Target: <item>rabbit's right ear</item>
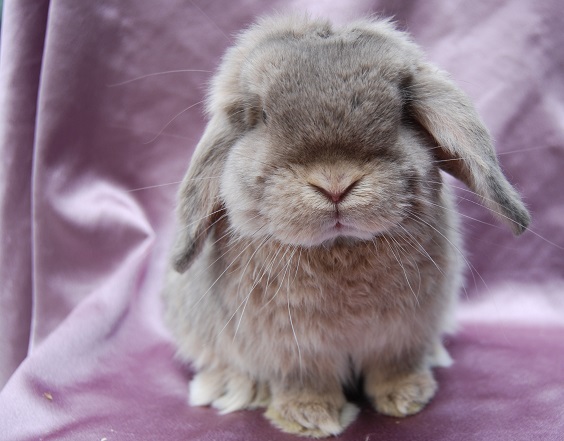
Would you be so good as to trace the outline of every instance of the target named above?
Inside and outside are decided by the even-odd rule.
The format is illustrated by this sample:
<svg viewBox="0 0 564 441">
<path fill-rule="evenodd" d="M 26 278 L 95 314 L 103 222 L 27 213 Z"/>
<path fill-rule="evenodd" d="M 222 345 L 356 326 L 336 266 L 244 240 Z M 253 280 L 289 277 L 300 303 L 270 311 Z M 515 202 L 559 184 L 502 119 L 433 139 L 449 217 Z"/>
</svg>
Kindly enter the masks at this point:
<svg viewBox="0 0 564 441">
<path fill-rule="evenodd" d="M 173 251 L 173 266 L 180 273 L 185 272 L 202 249 L 205 241 L 212 229 L 213 223 L 221 216 L 222 206 L 219 199 L 220 185 L 220 178 L 230 148 L 237 138 L 236 132 L 230 124 L 226 115 L 218 113 L 209 122 L 201 139 L 196 148 L 191 160 L 190 165 L 181 185 L 178 196 L 179 204 L 177 210 L 177 216 L 180 223 Z"/>
<path fill-rule="evenodd" d="M 521 234 L 527 227 L 530 222 L 530 216 L 520 197 L 504 176 L 497 160 L 490 136 L 466 95 L 449 80 L 447 76 L 432 66 L 421 64 L 412 77 L 408 89 L 409 107 L 414 117 L 419 123 L 436 142 L 434 152 L 438 166 L 463 182 L 478 195 L 482 197 L 484 205 L 510 226 L 515 234 Z"/>
</svg>

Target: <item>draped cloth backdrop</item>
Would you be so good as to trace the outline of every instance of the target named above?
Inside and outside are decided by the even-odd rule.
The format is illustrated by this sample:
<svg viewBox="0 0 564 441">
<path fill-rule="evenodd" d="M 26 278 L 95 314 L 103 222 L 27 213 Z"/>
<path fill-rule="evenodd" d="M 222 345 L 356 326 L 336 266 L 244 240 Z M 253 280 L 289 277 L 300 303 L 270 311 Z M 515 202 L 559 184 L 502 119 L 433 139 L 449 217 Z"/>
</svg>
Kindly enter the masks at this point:
<svg viewBox="0 0 564 441">
<path fill-rule="evenodd" d="M 531 230 L 516 240 L 463 190 L 459 190 L 458 207 L 463 213 L 469 269 L 459 311 L 461 330 L 446 343 L 456 363 L 450 369 L 438 369 L 439 393 L 421 414 L 402 420 L 378 415 L 365 406 L 359 417 L 338 440 L 559 440 L 564 435 L 564 113 L 564 17 L 559 0 L 495 2 L 380 0 L 240 0 L 224 1 L 184 0 L 5 0 L 3 12 L 0 57 L 0 440 L 294 440 L 272 428 L 257 410 L 220 416 L 213 409 L 188 407 L 186 400 L 191 370 L 173 361 L 174 349 L 160 316 L 159 294 L 172 235 L 175 192 L 205 123 L 201 103 L 207 82 L 235 32 L 250 24 L 257 15 L 284 9 L 302 10 L 340 22 L 374 13 L 395 17 L 399 27 L 410 31 L 432 61 L 448 71 L 473 100 L 494 137 L 504 171 L 522 193 L 534 219 Z"/>
</svg>

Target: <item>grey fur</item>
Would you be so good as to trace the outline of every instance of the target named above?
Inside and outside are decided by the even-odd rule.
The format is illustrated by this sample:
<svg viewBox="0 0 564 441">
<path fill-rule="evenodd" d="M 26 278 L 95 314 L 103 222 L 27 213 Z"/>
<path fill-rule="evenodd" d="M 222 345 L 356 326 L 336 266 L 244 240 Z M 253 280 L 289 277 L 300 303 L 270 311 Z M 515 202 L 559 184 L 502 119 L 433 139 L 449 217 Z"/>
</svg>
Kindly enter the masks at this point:
<svg viewBox="0 0 564 441">
<path fill-rule="evenodd" d="M 285 432 L 317 437 L 339 434 L 356 416 L 356 408 L 346 401 L 341 387 L 362 375 L 365 392 L 379 412 L 400 417 L 418 412 L 433 397 L 437 387 L 430 368 L 447 360 L 440 339 L 450 329 L 463 267 L 462 248 L 450 192 L 442 182 L 439 166 L 463 181 L 519 233 L 530 223 L 527 211 L 499 168 L 489 135 L 466 96 L 445 75 L 425 61 L 415 43 L 385 20 L 361 20 L 338 29 L 325 21 L 294 16 L 264 18 L 240 36 L 236 45 L 228 51 L 212 85 L 207 107 L 212 118 L 193 156 L 179 195 L 179 231 L 174 254 L 174 270 L 169 273 L 164 294 L 167 321 L 176 339 L 181 359 L 192 362 L 198 373 L 191 384 L 191 404 L 212 405 L 224 412 L 266 405 L 268 418 Z"/>
</svg>

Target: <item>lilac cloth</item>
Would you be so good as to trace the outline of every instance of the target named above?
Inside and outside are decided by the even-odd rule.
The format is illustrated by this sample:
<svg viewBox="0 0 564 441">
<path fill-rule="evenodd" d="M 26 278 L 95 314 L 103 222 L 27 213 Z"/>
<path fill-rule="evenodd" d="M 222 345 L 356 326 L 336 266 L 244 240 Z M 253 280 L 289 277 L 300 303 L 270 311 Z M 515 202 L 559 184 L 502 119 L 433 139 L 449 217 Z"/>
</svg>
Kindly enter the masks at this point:
<svg viewBox="0 0 564 441">
<path fill-rule="evenodd" d="M 408 29 L 434 62 L 445 68 L 473 99 L 496 141 L 503 169 L 523 195 L 533 215 L 532 230 L 516 240 L 463 190 L 459 191 L 459 208 L 464 214 L 470 270 L 460 310 L 461 330 L 446 343 L 455 361 L 453 368 L 436 370 L 441 388 L 432 403 L 420 414 L 403 420 L 378 415 L 366 405 L 357 420 L 338 440 L 564 440 L 564 31 L 561 1 L 432 1 L 310 0 L 299 1 L 108 0 L 5 0 L 0 57 L 0 440 L 295 440 L 271 427 L 258 410 L 221 416 L 209 408 L 189 408 L 186 401 L 190 372 L 173 360 L 174 348 L 160 318 L 159 294 L 171 236 L 175 192 L 204 124 L 201 102 L 207 80 L 235 31 L 250 23 L 256 15 L 290 6 L 341 21 L 371 13 L 395 16 L 401 28 Z M 136 79 L 149 73 L 194 69 L 198 72 L 173 72 Z"/>
</svg>

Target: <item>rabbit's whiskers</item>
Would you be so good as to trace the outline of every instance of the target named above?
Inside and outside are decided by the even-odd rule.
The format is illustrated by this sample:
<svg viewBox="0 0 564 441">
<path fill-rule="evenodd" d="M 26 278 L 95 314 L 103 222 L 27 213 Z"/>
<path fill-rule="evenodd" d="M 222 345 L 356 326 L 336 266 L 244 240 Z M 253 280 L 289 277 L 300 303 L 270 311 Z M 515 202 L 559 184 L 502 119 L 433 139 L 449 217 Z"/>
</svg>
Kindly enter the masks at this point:
<svg viewBox="0 0 564 441">
<path fill-rule="evenodd" d="M 228 42 L 231 42 L 231 39 L 229 37 L 217 23 L 196 4 L 191 0 L 189 0 L 193 7 L 197 9 L 215 28 L 219 31 Z"/>
<path fill-rule="evenodd" d="M 443 270 L 417 239 L 400 223 L 396 225 L 403 230 L 405 235 L 398 236 L 396 240 L 403 239 L 405 243 L 424 257 L 431 261 L 443 277 L 448 277 Z M 465 294 L 465 296 L 468 300 L 469 296 L 467 290 L 464 284 L 462 284 L 462 289 Z M 436 243 L 433 239 L 433 243 L 437 244 Z M 473 283 L 476 283 L 475 278 Z"/>
<path fill-rule="evenodd" d="M 468 260 L 465 256 L 462 250 L 451 241 L 451 240 L 432 225 L 413 212 L 410 212 L 411 219 L 412 219 L 416 222 L 421 223 L 432 229 L 443 238 L 447 241 L 447 242 L 461 257 L 469 269 L 472 275 L 477 274 L 486 288 L 489 289 L 487 284 L 481 275 L 476 269 Z M 474 282 L 476 286 L 476 282 L 474 278 Z"/>
<path fill-rule="evenodd" d="M 433 258 L 429 254 L 423 246 L 417 240 L 402 224 L 396 225 L 404 231 L 406 235 L 405 239 L 406 243 L 410 245 L 418 252 L 424 257 L 429 259 L 434 265 L 437 269 L 440 272 L 444 275 L 443 271 Z"/>
<path fill-rule="evenodd" d="M 271 164 L 270 164 L 257 160 L 256 157 L 253 157 L 245 155 L 238 151 L 234 150 L 233 149 L 233 153 L 237 155 L 245 158 L 262 164 L 268 167 L 271 167 Z"/>
<path fill-rule="evenodd" d="M 179 73 L 212 73 L 212 71 L 197 69 L 175 69 L 173 70 L 154 72 L 146 74 L 126 80 L 116 83 L 108 84 L 107 87 L 110 88 L 121 86 L 145 79 L 158 76 L 174 74 Z"/>
<path fill-rule="evenodd" d="M 194 307 L 198 305 L 203 299 L 211 290 L 218 282 L 225 273 L 237 262 L 239 257 L 252 245 L 255 243 L 253 241 L 249 241 L 249 243 L 235 256 L 231 262 L 209 287 L 194 305 Z M 259 228 L 259 230 L 265 227 L 263 226 Z"/>
<path fill-rule="evenodd" d="M 231 252 L 236 245 L 245 239 L 241 237 L 234 237 L 232 231 L 228 230 L 228 231 L 214 241 L 211 246 L 215 245 L 223 239 L 229 236 L 230 245 L 228 246 L 226 251 L 221 254 L 217 259 L 212 262 L 205 268 L 195 273 L 195 277 L 200 277 L 205 273 L 216 263 L 224 257 L 230 252 Z M 224 214 L 209 227 L 211 228 L 216 223 L 220 221 L 228 215 Z M 233 261 L 230 266 L 234 263 Z"/>
<path fill-rule="evenodd" d="M 397 256 L 396 254 L 397 248 L 394 252 L 394 248 L 391 243 L 384 234 L 382 237 L 384 241 L 388 244 L 388 248 L 398 263 L 402 270 L 404 274 L 405 279 L 409 288 L 413 295 L 418 305 L 420 304 L 419 301 L 418 297 L 410 283 L 405 267 L 401 260 L 399 256 L 400 252 Z"/>
<path fill-rule="evenodd" d="M 463 252 L 459 248 L 454 245 L 447 239 L 449 244 L 461 257 L 464 261 L 472 277 L 474 286 L 477 291 L 478 289 L 476 274 L 477 274 L 483 284 L 486 292 L 492 293 L 489 287 L 480 273 L 466 258 Z M 502 309 L 497 300 L 495 296 L 492 295 L 491 297 L 494 303 L 495 307 L 498 312 Z M 466 299 L 469 300 L 470 298 L 469 294 L 464 283 L 463 282 L 462 287 Z M 438 204 L 434 204 L 444 209 L 447 209 L 447 207 L 443 207 Z M 419 222 L 419 220 L 412 218 L 414 221 Z M 444 276 L 444 273 L 437 267 L 441 272 Z M 426 225 L 430 226 L 429 224 L 425 223 Z M 436 242 L 433 240 L 434 244 Z M 415 213 L 411 213 L 412 215 Z"/>
<path fill-rule="evenodd" d="M 149 186 L 141 187 L 127 190 L 127 192 L 135 192 L 143 190 L 158 188 L 168 186 L 180 184 L 183 180 L 178 180 L 180 181 L 175 181 L 171 182 L 158 184 Z M 220 176 L 202 176 L 184 180 L 184 181 L 194 181 L 212 179 L 219 179 L 222 177 Z"/>
<path fill-rule="evenodd" d="M 417 293 L 418 295 L 421 291 L 421 284 L 422 282 L 421 275 L 419 267 L 416 262 L 415 262 L 408 257 L 412 254 L 410 252 L 405 250 L 405 249 L 394 236 L 390 236 L 390 239 L 399 247 L 401 251 L 403 251 L 404 256 L 408 261 L 410 263 L 414 266 L 417 271 L 418 279 L 418 284 Z M 398 250 L 398 255 L 400 255 L 400 253 Z"/>
<path fill-rule="evenodd" d="M 127 191 L 128 193 L 135 192 L 143 190 L 158 188 L 177 184 L 179 184 L 183 181 L 175 181 L 173 182 L 165 183 L 148 186 L 136 188 L 128 190 Z"/>
<path fill-rule="evenodd" d="M 234 334 L 233 339 L 235 339 L 242 321 L 248 302 L 255 288 L 261 281 L 265 274 L 265 271 L 263 271 L 259 279 L 254 279 L 250 289 L 247 295 L 244 300 L 244 306 L 238 321 Z M 268 235 L 259 245 L 252 255 L 250 256 L 246 265 L 241 275 L 238 286 L 238 295 L 240 290 L 241 284 L 243 277 L 246 272 L 249 265 L 253 259 L 256 254 L 262 247 L 270 238 Z M 265 268 L 266 262 L 265 262 L 261 268 Z"/>
<path fill-rule="evenodd" d="M 221 335 L 228 325 L 233 319 L 236 315 L 239 310 L 243 307 L 243 310 L 238 321 L 234 334 L 233 338 L 235 339 L 247 304 L 255 285 L 250 289 L 250 290 L 243 300 L 235 310 L 223 327 L 218 334 L 218 336 Z M 238 293 L 239 295 L 240 286 L 247 269 L 253 258 L 260 249 L 269 239 L 268 235 L 263 240 L 249 258 L 248 261 L 241 274 L 238 287 Z M 249 245 L 253 244 L 251 242 Z"/>
<path fill-rule="evenodd" d="M 293 322 L 291 313 L 290 304 L 290 299 L 289 290 L 288 288 L 287 297 L 288 316 L 289 318 L 290 324 L 296 345 L 297 350 L 298 354 L 298 358 L 300 370 L 300 380 L 303 384 L 303 364 L 301 351 L 298 338 L 296 332 Z"/>
<path fill-rule="evenodd" d="M 182 230 L 186 230 L 195 224 L 199 223 L 203 220 L 213 216 L 218 213 L 225 210 L 224 207 L 222 207 L 212 212 L 193 221 L 189 223 L 182 226 L 181 228 Z"/>
<path fill-rule="evenodd" d="M 293 247 L 293 250 L 283 268 L 275 275 L 274 279 L 279 279 L 279 275 L 283 270 L 282 279 L 278 283 L 278 287 L 275 292 L 273 296 L 263 305 L 261 309 L 266 308 L 277 296 L 283 285 L 283 283 L 290 267 L 291 261 L 296 251 L 297 247 Z M 281 258 L 284 259 L 284 257 L 290 249 L 288 246 L 287 250 Z M 267 289 L 264 290 L 267 292 Z"/>
<path fill-rule="evenodd" d="M 521 226 L 520 224 L 502 213 L 487 206 L 480 202 L 480 200 L 484 200 L 493 202 L 492 200 L 477 193 L 467 188 L 451 184 L 447 185 L 458 190 L 470 193 L 475 196 L 478 200 L 470 199 L 455 193 L 455 198 L 466 201 L 485 209 L 490 212 L 498 216 L 506 219 Z M 528 226 L 527 229 L 530 233 L 547 243 L 561 250 L 564 250 L 564 246 L 558 244 L 549 240 Z M 445 207 L 441 207 L 457 214 L 458 215 L 489 226 L 502 229 L 501 227 L 461 213 L 458 211 Z M 428 180 L 417 180 L 420 182 L 432 184 L 443 184 L 445 182 Z M 428 200 L 421 200 L 422 202 L 430 204 L 440 206 Z"/>
<path fill-rule="evenodd" d="M 205 102 L 205 99 L 192 104 L 191 105 L 186 107 L 172 117 L 157 133 L 154 137 L 147 141 L 142 144 L 146 144 L 145 145 L 153 143 L 166 129 L 168 127 L 179 117 L 186 112 L 191 109 Z"/>
</svg>

